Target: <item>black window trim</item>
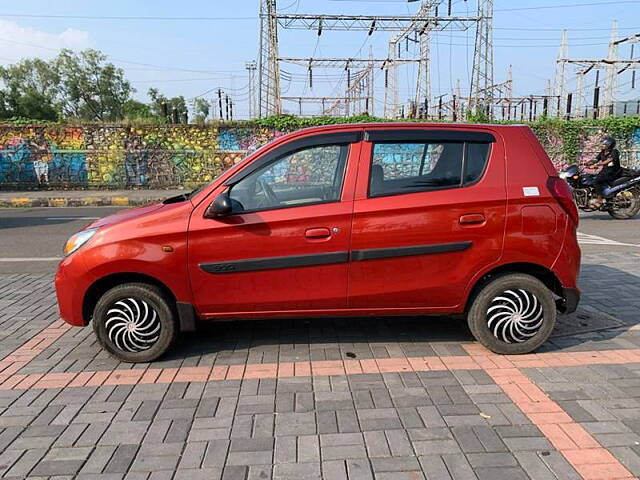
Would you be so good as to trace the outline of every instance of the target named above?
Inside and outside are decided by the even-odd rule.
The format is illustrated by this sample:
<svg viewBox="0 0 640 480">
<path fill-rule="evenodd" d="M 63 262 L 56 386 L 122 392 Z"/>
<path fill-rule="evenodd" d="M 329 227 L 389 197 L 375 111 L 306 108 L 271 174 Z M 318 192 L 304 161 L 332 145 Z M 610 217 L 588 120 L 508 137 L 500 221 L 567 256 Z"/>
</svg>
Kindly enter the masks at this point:
<svg viewBox="0 0 640 480">
<path fill-rule="evenodd" d="M 384 129 L 382 130 L 367 130 L 364 134 L 364 140 L 373 143 L 395 143 L 399 142 L 412 143 L 431 142 L 435 141 L 446 142 L 494 143 L 496 140 L 493 133 L 467 130 L 422 129 Z"/>
<path fill-rule="evenodd" d="M 336 172 L 341 162 L 342 164 L 342 177 L 340 189 L 337 199 L 333 200 L 324 200 L 313 202 L 299 204 L 275 206 L 256 209 L 244 210 L 232 213 L 231 215 L 242 215 L 267 211 L 271 211 L 294 208 L 299 208 L 317 205 L 336 203 L 341 202 L 351 148 L 351 143 L 345 143 L 324 142 L 320 143 L 313 143 L 289 150 L 285 152 L 279 149 L 278 150 L 279 155 L 272 156 L 268 161 L 264 161 L 258 168 L 254 168 L 250 174 L 246 175 L 234 182 L 225 182 L 224 185 L 230 187 L 226 190 L 230 193 L 234 186 L 249 175 L 280 160 L 285 157 L 310 148 L 329 146 L 336 146 L 341 147 L 340 158 L 336 167 Z M 342 147 L 347 147 L 343 150 L 342 151 Z"/>
<path fill-rule="evenodd" d="M 495 142 L 484 141 L 477 139 L 468 141 L 448 139 L 444 140 L 438 137 L 429 140 L 425 139 L 421 140 L 410 136 L 408 140 L 378 141 L 374 141 L 367 137 L 367 132 L 365 132 L 365 140 L 372 142 L 371 155 L 369 166 L 369 178 L 367 190 L 367 198 L 376 198 L 419 193 L 427 193 L 435 191 L 465 188 L 473 185 L 479 182 L 484 176 L 487 170 L 492 151 L 491 143 Z M 463 155 L 461 167 L 461 176 L 459 184 L 449 185 L 425 189 L 424 187 L 417 187 L 398 192 L 374 194 L 371 193 L 371 175 L 375 150 L 375 144 L 389 144 L 387 143 L 404 144 L 423 144 L 438 143 L 442 144 L 449 143 L 462 143 L 463 149 Z M 487 159 L 480 175 L 472 182 L 465 181 L 468 150 L 468 144 L 488 144 L 489 148 L 487 154 Z M 480 132 L 471 132 L 475 134 Z"/>
</svg>

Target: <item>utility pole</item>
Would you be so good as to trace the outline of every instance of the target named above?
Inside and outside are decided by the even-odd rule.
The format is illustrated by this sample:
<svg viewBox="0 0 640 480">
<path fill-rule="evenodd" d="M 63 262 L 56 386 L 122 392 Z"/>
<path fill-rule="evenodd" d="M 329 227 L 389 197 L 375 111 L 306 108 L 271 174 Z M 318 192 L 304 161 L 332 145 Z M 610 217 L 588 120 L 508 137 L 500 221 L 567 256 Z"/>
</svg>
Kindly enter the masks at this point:
<svg viewBox="0 0 640 480">
<path fill-rule="evenodd" d="M 576 101 L 575 100 L 576 107 L 575 105 L 576 116 L 580 116 L 582 115 L 584 96 L 584 77 L 585 73 L 583 69 L 582 71 L 577 71 L 576 78 L 576 91 L 575 95 Z"/>
<path fill-rule="evenodd" d="M 462 107 L 462 103 L 461 88 L 460 79 L 457 79 L 456 89 L 456 93 L 453 97 L 457 97 L 458 103 L 454 105 L 454 122 L 458 119 L 463 118 L 464 120 L 464 112 Z"/>
<path fill-rule="evenodd" d="M 558 99 L 557 112 L 556 111 L 557 116 L 560 116 L 562 111 L 562 102 L 565 95 L 566 83 L 566 65 L 568 61 L 568 31 L 563 29 L 560 50 L 558 56 L 556 68 L 555 95 Z"/>
<path fill-rule="evenodd" d="M 391 40 L 388 47 L 388 58 L 389 60 L 386 65 L 385 74 L 384 114 L 384 118 L 396 118 L 397 114 L 398 100 L 398 91 L 397 86 L 398 80 L 396 64 L 397 48 L 397 41 Z"/>
<path fill-rule="evenodd" d="M 430 51 L 431 29 L 435 27 L 431 22 L 425 22 L 421 25 L 416 25 L 417 29 L 416 32 L 418 39 L 420 51 L 420 57 L 421 61 L 419 65 L 418 75 L 416 83 L 416 94 L 415 101 L 417 105 L 423 102 L 430 100 L 431 96 L 430 67 Z M 442 0 L 425 0 L 418 15 L 431 16 L 432 12 Z M 449 8 L 448 15 L 451 16 L 451 11 Z"/>
<path fill-rule="evenodd" d="M 604 108 L 612 109 L 615 101 L 615 97 L 617 89 L 617 68 L 615 63 L 610 63 L 606 70 L 605 89 Z M 609 46 L 608 56 L 607 58 L 608 62 L 616 62 L 618 58 L 617 27 L 617 21 L 614 21 L 612 26 L 611 39 Z"/>
<path fill-rule="evenodd" d="M 491 88 L 493 82 L 493 0 L 478 0 L 478 19 L 474 55 L 470 101 L 472 102 L 474 113 L 485 112 L 492 116 L 493 98 L 493 92 Z"/>
<path fill-rule="evenodd" d="M 259 73 L 259 117 L 280 114 L 282 109 L 281 105 L 280 76 L 278 45 L 278 23 L 276 5 L 276 0 L 260 0 L 260 40 L 258 65 Z"/>
<path fill-rule="evenodd" d="M 223 113 L 222 93 L 222 89 L 218 89 L 217 93 L 218 97 L 219 111 L 219 117 L 221 121 L 224 120 Z"/>
<path fill-rule="evenodd" d="M 255 118 L 256 114 L 255 89 L 255 74 L 257 69 L 257 65 L 255 61 L 250 61 L 245 64 L 247 72 L 248 70 L 249 102 L 249 119 Z"/>
<path fill-rule="evenodd" d="M 369 60 L 370 58 L 368 80 L 367 84 L 368 88 L 367 95 L 367 105 L 366 109 L 368 114 L 375 117 L 375 100 L 374 75 L 374 66 L 372 61 L 373 57 L 373 49 L 374 48 L 370 47 Z"/>
</svg>

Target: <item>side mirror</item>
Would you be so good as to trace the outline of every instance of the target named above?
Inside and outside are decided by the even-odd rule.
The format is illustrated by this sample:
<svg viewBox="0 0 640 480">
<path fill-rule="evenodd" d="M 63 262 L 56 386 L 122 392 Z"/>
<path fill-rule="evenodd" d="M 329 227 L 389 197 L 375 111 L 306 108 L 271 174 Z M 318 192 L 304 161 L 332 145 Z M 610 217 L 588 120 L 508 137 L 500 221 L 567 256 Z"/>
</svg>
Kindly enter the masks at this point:
<svg viewBox="0 0 640 480">
<path fill-rule="evenodd" d="M 232 206 L 232 202 L 228 192 L 224 192 L 216 197 L 212 203 L 209 206 L 205 212 L 205 218 L 218 218 L 227 216 L 231 215 L 233 209 Z"/>
</svg>

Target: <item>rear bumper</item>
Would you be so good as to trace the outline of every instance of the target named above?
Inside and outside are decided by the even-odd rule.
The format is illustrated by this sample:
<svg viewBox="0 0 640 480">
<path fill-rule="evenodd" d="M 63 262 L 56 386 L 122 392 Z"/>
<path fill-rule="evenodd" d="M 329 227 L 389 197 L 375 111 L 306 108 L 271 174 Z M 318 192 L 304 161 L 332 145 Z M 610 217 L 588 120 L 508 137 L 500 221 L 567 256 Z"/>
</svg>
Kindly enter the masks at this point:
<svg viewBox="0 0 640 480">
<path fill-rule="evenodd" d="M 580 291 L 576 288 L 568 288 L 562 287 L 562 296 L 558 303 L 558 309 L 561 313 L 568 314 L 575 312 L 579 303 L 580 299 Z"/>
</svg>

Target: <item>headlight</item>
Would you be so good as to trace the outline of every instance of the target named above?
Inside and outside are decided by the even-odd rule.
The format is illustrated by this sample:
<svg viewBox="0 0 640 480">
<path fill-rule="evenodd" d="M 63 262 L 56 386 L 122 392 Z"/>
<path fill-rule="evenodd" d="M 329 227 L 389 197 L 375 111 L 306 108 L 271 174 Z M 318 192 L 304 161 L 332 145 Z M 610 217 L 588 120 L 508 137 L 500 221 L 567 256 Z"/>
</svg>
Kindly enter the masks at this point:
<svg viewBox="0 0 640 480">
<path fill-rule="evenodd" d="M 65 256 L 67 256 L 79 249 L 83 245 L 90 240 L 97 231 L 97 228 L 91 228 L 79 232 L 70 237 L 66 243 L 63 252 Z"/>
</svg>

